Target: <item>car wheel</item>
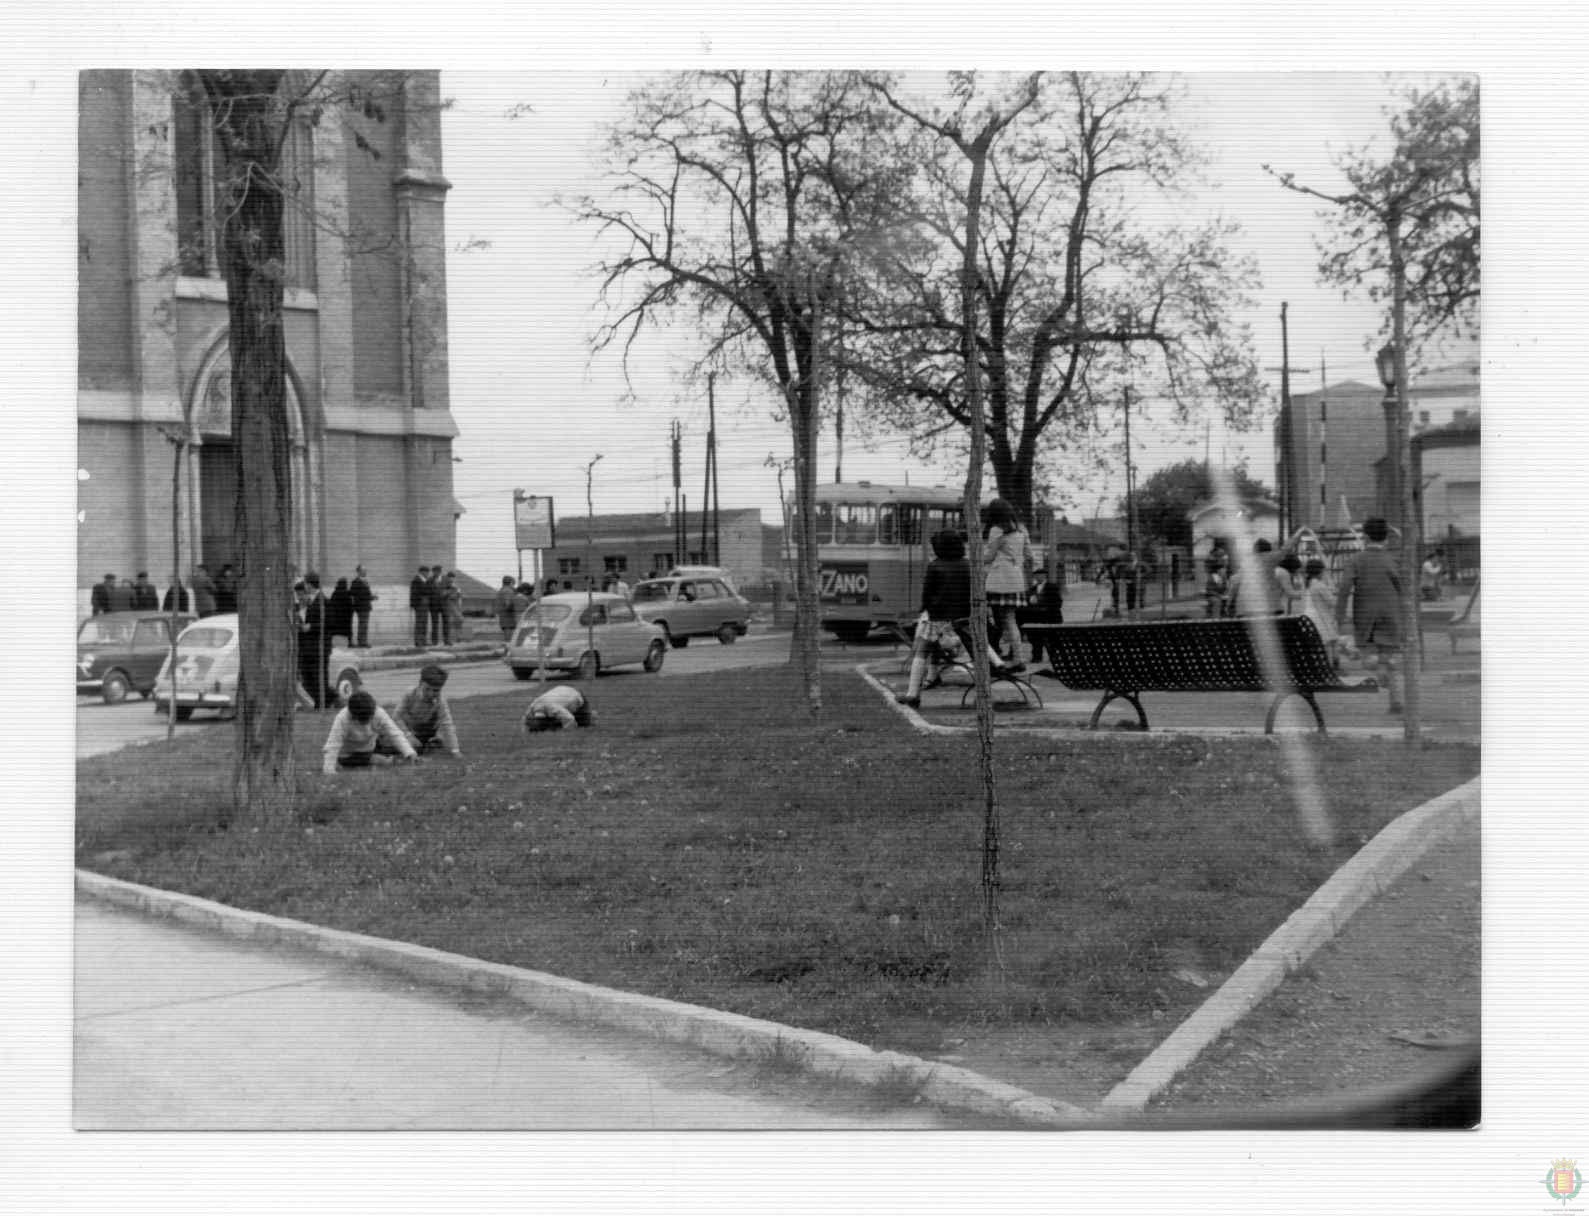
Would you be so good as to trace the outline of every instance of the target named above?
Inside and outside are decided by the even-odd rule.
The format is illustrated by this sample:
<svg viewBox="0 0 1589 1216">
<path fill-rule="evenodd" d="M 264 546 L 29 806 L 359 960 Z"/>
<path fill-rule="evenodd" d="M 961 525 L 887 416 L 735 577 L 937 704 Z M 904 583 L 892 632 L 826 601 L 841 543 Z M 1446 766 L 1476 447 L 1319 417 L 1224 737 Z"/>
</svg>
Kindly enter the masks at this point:
<svg viewBox="0 0 1589 1216">
<path fill-rule="evenodd" d="M 130 690 L 130 682 L 126 674 L 118 670 L 114 670 L 103 676 L 102 689 L 102 698 L 105 704 L 118 704 L 125 700 Z"/>
<path fill-rule="evenodd" d="M 591 652 L 587 652 L 580 657 L 576 675 L 579 680 L 595 680 L 600 672 L 599 656 Z"/>
<path fill-rule="evenodd" d="M 345 706 L 353 695 L 361 686 L 361 679 L 357 671 L 350 668 L 341 671 L 337 676 L 334 684 L 336 695 L 340 703 Z"/>
<path fill-rule="evenodd" d="M 675 636 L 664 624 L 663 628 L 668 642 L 671 647 L 677 649 L 681 649 L 687 647 L 690 639 L 686 636 Z"/>
<path fill-rule="evenodd" d="M 188 722 L 192 717 L 195 708 L 189 706 L 177 706 L 175 713 L 175 717 L 178 722 Z"/>
<path fill-rule="evenodd" d="M 511 670 L 516 680 L 521 681 L 528 681 L 533 675 L 534 669 L 520 666 L 514 666 Z"/>
<path fill-rule="evenodd" d="M 737 640 L 738 635 L 732 623 L 725 623 L 716 631 L 717 640 L 723 645 L 733 645 Z"/>
<path fill-rule="evenodd" d="M 659 672 L 663 666 L 667 649 L 662 640 L 655 640 L 649 646 L 643 663 L 644 671 L 652 673 Z"/>
</svg>

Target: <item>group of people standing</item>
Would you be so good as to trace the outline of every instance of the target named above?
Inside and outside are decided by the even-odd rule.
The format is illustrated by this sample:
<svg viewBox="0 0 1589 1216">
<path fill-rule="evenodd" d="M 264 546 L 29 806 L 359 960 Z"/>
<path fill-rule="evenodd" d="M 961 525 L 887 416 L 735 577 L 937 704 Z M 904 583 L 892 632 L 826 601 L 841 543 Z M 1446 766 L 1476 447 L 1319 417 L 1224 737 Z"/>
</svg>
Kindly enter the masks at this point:
<svg viewBox="0 0 1589 1216">
<path fill-rule="evenodd" d="M 447 645 L 463 637 L 463 593 L 457 582 L 456 572 L 444 570 L 442 566 L 421 566 L 410 583 L 409 607 L 413 617 L 413 641 L 415 646 Z"/>
<path fill-rule="evenodd" d="M 91 589 L 90 606 L 92 616 L 123 611 L 148 611 L 153 610 L 186 612 L 200 617 L 236 611 L 237 577 L 230 562 L 223 566 L 218 575 L 212 577 L 204 563 L 195 566 L 188 586 L 184 587 L 179 578 L 174 577 L 162 598 L 149 580 L 147 572 L 139 570 L 135 581 L 123 578 L 119 581 L 114 573 L 108 573 Z"/>
<path fill-rule="evenodd" d="M 1210 617 L 1303 615 L 1310 619 L 1329 653 L 1332 665 L 1339 671 L 1342 658 L 1358 654 L 1376 669 L 1376 679 L 1389 695 L 1389 713 L 1402 712 L 1399 664 L 1403 641 L 1401 610 L 1402 583 L 1395 557 L 1387 550 L 1388 526 L 1384 518 L 1372 517 L 1363 521 L 1363 548 L 1347 560 L 1338 583 L 1321 557 L 1304 558 L 1293 552 L 1276 553 L 1268 539 L 1255 540 L 1252 552 L 1233 569 L 1229 552 L 1217 543 L 1207 559 L 1206 610 Z"/>
</svg>

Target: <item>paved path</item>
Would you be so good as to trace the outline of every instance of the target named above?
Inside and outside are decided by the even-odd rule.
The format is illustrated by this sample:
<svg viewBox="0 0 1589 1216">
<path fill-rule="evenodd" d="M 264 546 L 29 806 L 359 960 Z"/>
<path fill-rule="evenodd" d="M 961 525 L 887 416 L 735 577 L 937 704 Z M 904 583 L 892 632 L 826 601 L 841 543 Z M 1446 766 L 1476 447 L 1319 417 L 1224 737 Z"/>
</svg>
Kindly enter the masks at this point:
<svg viewBox="0 0 1589 1216">
<path fill-rule="evenodd" d="M 880 1107 L 865 1093 L 612 1032 L 574 1027 L 508 1002 L 417 985 L 318 955 L 243 944 L 125 912 L 88 899 L 76 906 L 73 1123 L 79 1129 L 917 1129 L 966 1126 L 929 1109 Z"/>
</svg>

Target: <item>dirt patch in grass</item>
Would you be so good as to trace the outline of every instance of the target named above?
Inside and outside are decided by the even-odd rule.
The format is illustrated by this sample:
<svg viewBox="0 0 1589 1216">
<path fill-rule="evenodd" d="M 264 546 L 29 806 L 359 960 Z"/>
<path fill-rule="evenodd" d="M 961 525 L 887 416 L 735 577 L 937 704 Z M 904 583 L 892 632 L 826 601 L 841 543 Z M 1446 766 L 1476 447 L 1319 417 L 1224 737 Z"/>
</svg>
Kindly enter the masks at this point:
<svg viewBox="0 0 1589 1216">
<path fill-rule="evenodd" d="M 999 737 L 1005 976 L 990 981 L 979 915 L 981 807 L 972 739 L 919 737 L 853 674 L 829 672 L 823 718 L 807 719 L 794 675 L 780 667 L 674 679 L 614 676 L 596 683 L 599 728 L 522 738 L 516 727 L 527 693 L 472 699 L 454 705 L 469 760 L 321 778 L 315 770 L 329 715 L 304 715 L 297 725 L 304 791 L 300 820 L 280 830 L 213 827 L 227 788 L 229 729 L 79 763 L 78 862 L 103 873 L 243 907 L 843 1035 L 876 1046 L 942 1058 L 1069 1101 L 1090 1102 L 1116 1082 L 1333 871 L 1393 817 L 1475 774 L 1477 749 L 1309 740 L 1310 769 L 1326 774 L 1330 843 L 1313 845 L 1299 826 L 1286 754 L 1267 740 Z"/>
</svg>

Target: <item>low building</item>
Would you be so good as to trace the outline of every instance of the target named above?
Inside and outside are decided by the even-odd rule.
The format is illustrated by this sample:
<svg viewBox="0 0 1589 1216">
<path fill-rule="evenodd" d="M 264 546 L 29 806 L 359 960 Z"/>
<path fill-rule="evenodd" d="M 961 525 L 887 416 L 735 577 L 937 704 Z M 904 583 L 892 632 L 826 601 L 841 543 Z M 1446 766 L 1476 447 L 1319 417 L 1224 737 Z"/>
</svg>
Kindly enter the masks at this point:
<svg viewBox="0 0 1589 1216">
<path fill-rule="evenodd" d="M 1476 573 L 1479 565 L 1480 519 L 1481 424 L 1479 413 L 1473 411 L 1440 427 L 1432 427 L 1415 435 L 1410 444 L 1414 486 L 1420 487 L 1418 499 L 1424 546 L 1443 546 L 1446 551 L 1446 567 L 1461 578 Z"/>
<path fill-rule="evenodd" d="M 596 515 L 587 522 L 581 515 L 567 516 L 556 521 L 555 548 L 542 551 L 540 577 L 581 590 L 593 573 L 598 582 L 608 574 L 616 574 L 632 585 L 651 574 L 660 574 L 679 564 L 723 566 L 737 587 L 762 586 L 776 578 L 780 529 L 763 524 L 758 508 L 720 510 L 714 531 L 712 517 L 706 516 L 704 539 L 702 513 L 687 512 L 683 520 L 683 540 L 680 544 L 677 515 L 665 512 Z"/>
</svg>

